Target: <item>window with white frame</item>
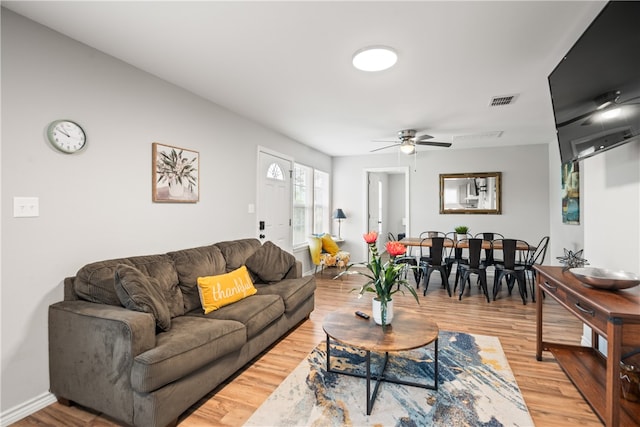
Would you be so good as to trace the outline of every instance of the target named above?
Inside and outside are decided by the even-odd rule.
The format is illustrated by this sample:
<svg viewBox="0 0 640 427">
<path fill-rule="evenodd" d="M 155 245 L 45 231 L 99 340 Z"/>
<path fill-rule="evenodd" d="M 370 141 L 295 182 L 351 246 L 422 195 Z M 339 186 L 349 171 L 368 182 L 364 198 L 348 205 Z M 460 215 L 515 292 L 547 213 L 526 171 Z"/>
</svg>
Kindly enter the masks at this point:
<svg viewBox="0 0 640 427">
<path fill-rule="evenodd" d="M 293 191 L 294 195 L 293 200 L 293 245 L 294 247 L 306 244 L 309 235 L 325 232 L 329 232 L 329 174 L 300 164 L 294 164 L 294 170 Z"/>
<path fill-rule="evenodd" d="M 315 235 L 323 232 L 330 232 L 330 227 L 329 194 L 329 174 L 325 172 L 317 170 L 314 170 L 314 196 L 313 198 L 314 208 L 313 228 Z"/>
</svg>

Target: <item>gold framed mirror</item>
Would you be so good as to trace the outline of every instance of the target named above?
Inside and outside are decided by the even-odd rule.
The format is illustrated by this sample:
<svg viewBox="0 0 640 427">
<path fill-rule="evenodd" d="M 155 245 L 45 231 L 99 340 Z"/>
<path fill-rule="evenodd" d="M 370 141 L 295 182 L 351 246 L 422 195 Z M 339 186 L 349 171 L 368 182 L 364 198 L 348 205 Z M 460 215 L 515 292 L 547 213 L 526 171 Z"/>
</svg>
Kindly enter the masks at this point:
<svg viewBox="0 0 640 427">
<path fill-rule="evenodd" d="M 482 172 L 478 173 L 466 173 L 440 174 L 440 214 L 501 214 L 501 172 Z"/>
</svg>

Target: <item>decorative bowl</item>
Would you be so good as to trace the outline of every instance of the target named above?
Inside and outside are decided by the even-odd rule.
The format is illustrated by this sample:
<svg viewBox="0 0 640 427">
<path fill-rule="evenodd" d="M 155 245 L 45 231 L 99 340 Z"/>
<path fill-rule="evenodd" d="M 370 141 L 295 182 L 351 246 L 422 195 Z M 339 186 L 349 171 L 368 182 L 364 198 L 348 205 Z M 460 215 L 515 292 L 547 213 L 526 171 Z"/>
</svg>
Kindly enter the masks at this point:
<svg viewBox="0 0 640 427">
<path fill-rule="evenodd" d="M 600 289 L 615 290 L 631 288 L 640 284 L 640 278 L 637 274 L 621 271 L 615 271 L 602 268 L 592 267 L 584 267 L 582 268 L 571 268 L 569 270 L 578 280 L 591 287 Z"/>
</svg>

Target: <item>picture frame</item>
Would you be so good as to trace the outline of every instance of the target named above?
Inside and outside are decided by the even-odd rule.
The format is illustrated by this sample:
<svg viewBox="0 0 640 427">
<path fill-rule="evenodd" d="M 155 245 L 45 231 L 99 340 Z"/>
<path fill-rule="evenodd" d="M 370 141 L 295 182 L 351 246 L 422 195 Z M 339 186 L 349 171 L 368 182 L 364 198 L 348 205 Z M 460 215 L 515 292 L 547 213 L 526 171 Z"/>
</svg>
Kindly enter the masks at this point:
<svg viewBox="0 0 640 427">
<path fill-rule="evenodd" d="M 561 182 L 562 204 L 562 220 L 563 224 L 580 225 L 580 188 L 579 184 L 580 180 L 580 175 L 579 162 L 575 161 L 562 164 Z"/>
<path fill-rule="evenodd" d="M 462 173 L 440 174 L 440 214 L 491 214 L 500 215 L 502 208 L 501 198 L 502 176 L 502 172 L 479 172 L 475 173 Z"/>
<path fill-rule="evenodd" d="M 199 152 L 165 144 L 154 142 L 152 146 L 152 201 L 160 203 L 195 203 L 199 201 Z"/>
</svg>

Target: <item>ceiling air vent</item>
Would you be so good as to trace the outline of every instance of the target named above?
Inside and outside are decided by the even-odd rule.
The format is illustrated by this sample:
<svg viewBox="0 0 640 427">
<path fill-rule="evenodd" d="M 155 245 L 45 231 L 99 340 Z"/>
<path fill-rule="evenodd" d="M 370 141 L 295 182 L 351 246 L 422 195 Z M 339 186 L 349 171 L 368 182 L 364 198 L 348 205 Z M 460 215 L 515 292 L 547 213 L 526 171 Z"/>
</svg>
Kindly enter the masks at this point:
<svg viewBox="0 0 640 427">
<path fill-rule="evenodd" d="M 491 138 L 497 138 L 502 137 L 503 131 L 488 131 L 486 132 L 482 132 L 473 134 L 457 135 L 453 137 L 453 141 L 466 141 L 483 139 L 484 140 Z"/>
<path fill-rule="evenodd" d="M 490 107 L 501 106 L 509 105 L 513 103 L 517 97 L 517 95 L 504 95 L 502 96 L 496 96 L 492 98 L 491 99 L 490 103 Z"/>
</svg>

